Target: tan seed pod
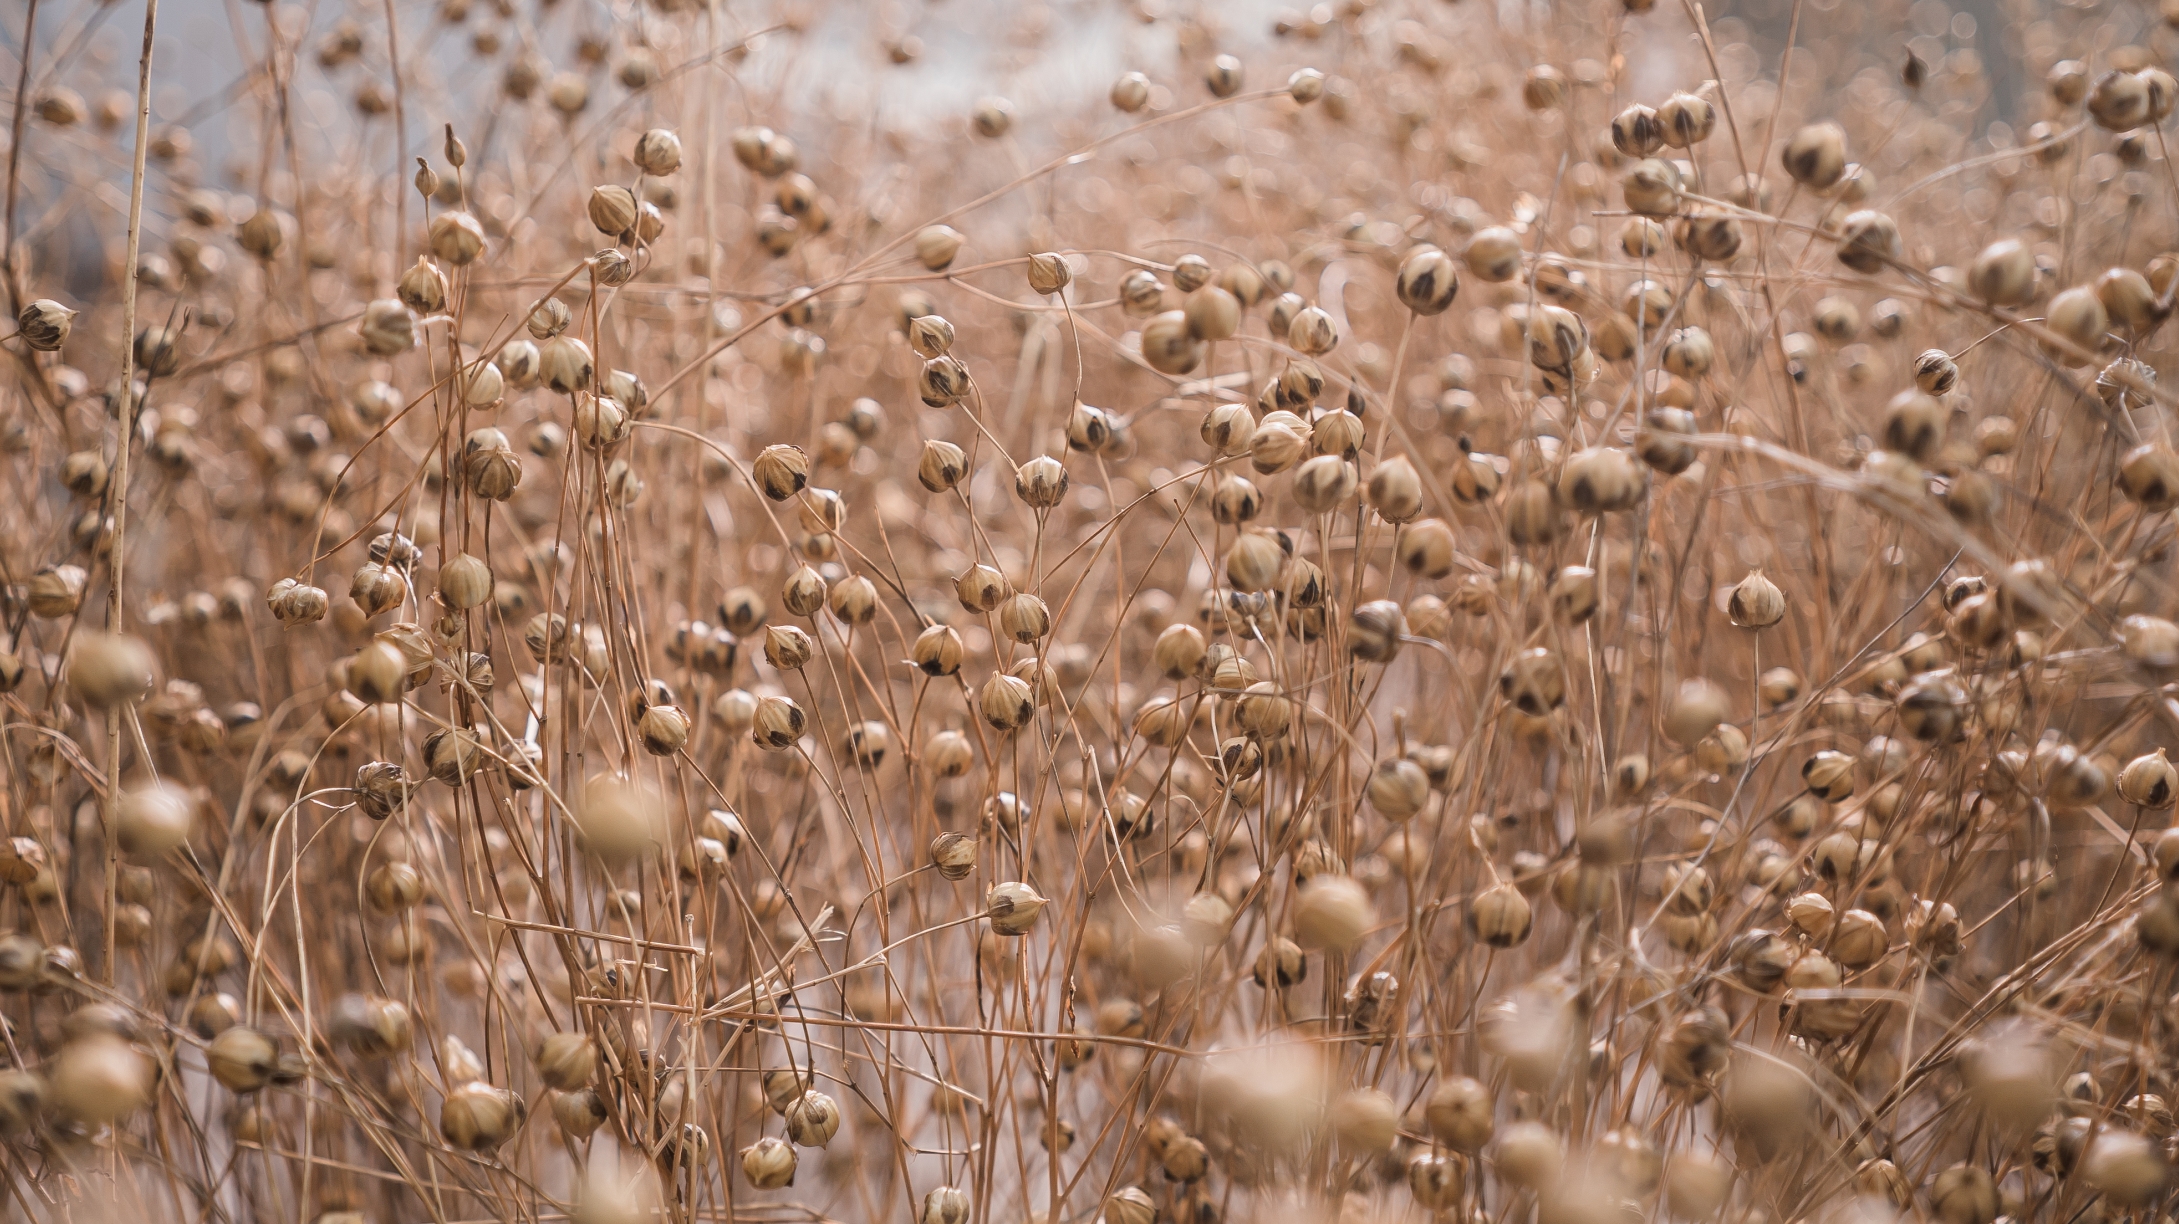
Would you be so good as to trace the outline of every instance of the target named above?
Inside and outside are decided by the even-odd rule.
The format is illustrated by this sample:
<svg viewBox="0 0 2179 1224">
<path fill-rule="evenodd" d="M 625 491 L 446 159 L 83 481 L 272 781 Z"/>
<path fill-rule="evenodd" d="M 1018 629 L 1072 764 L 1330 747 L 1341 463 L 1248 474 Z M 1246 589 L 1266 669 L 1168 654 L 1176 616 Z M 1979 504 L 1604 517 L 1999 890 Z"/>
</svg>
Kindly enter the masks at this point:
<svg viewBox="0 0 2179 1224">
<path fill-rule="evenodd" d="M 1841 224 L 1836 254 L 1842 264 L 1855 271 L 1872 275 L 1904 259 L 1904 247 L 1897 224 L 1886 214 L 1873 210 L 1861 210 L 1849 214 Z"/>
<path fill-rule="evenodd" d="M 216 1080 L 231 1091 L 239 1093 L 255 1092 L 270 1083 L 279 1061 L 279 1048 L 268 1036 L 252 1028 L 238 1024 L 225 1029 L 212 1039 L 205 1052 L 207 1067 Z"/>
<path fill-rule="evenodd" d="M 1807 125 L 1799 129 L 1790 137 L 1781 153 L 1781 162 L 1790 177 L 1802 185 L 1820 191 L 1833 187 L 1844 177 L 1846 166 L 1845 133 L 1837 124 L 1827 121 Z"/>
<path fill-rule="evenodd" d="M 798 1155 L 792 1145 L 776 1137 L 764 1136 L 739 1153 L 740 1166 L 746 1179 L 753 1188 L 763 1190 L 780 1189 L 793 1186 L 798 1164 Z"/>
<path fill-rule="evenodd" d="M 952 263 L 964 244 L 964 236 L 950 226 L 940 224 L 929 226 L 918 232 L 913 246 L 917 260 L 929 271 L 942 271 Z"/>
<path fill-rule="evenodd" d="M 1463 262 L 1478 279 L 1492 283 L 1502 283 L 1512 280 L 1520 271 L 1523 248 L 1519 236 L 1510 229 L 1502 227 L 1489 227 L 1474 233 L 1463 253 Z"/>
<path fill-rule="evenodd" d="M 774 444 L 761 451 L 751 468 L 755 485 L 772 501 L 786 501 L 808 485 L 809 461 L 807 454 L 798 447 L 788 444 Z"/>
<path fill-rule="evenodd" d="M 441 1106 L 439 1131 L 448 1144 L 459 1150 L 488 1153 L 505 1143 L 520 1125 L 526 1111 L 520 1098 L 510 1092 L 473 1079 L 450 1090 Z"/>
<path fill-rule="evenodd" d="M 2150 84 L 2139 73 L 2110 70 L 2098 77 L 2088 91 L 2086 99 L 2088 114 L 2100 128 L 2113 132 L 2128 132 L 2150 121 L 2152 105 Z"/>
<path fill-rule="evenodd" d="M 1046 899 L 1033 888 L 1025 883 L 1009 881 L 996 885 L 986 894 L 984 909 L 992 930 L 1001 935 L 1014 936 L 1024 935 L 1034 927 L 1047 903 Z"/>
<path fill-rule="evenodd" d="M 1452 304 L 1460 288 L 1457 267 L 1451 257 L 1436 246 L 1417 246 L 1404 258 L 1398 270 L 1396 292 L 1400 302 L 1417 315 L 1432 316 L 1443 314 Z"/>
<path fill-rule="evenodd" d="M 1064 498 L 1070 483 L 1069 475 L 1059 459 L 1047 455 L 1033 458 L 1021 464 L 1015 472 L 1015 492 L 1024 504 L 1041 513 L 1056 507 Z"/>
<path fill-rule="evenodd" d="M 1145 322 L 1140 333 L 1140 343 L 1143 360 L 1153 369 L 1164 374 L 1177 376 L 1189 373 L 1201 362 L 1204 354 L 1204 343 L 1192 328 L 1186 310 L 1173 310 L 1156 314 Z"/>
<path fill-rule="evenodd" d="M 73 319 L 78 313 L 53 300 L 41 298 L 30 302 L 21 309 L 18 316 L 18 333 L 32 349 L 42 352 L 57 352 L 64 346 L 72 330 Z"/>
<path fill-rule="evenodd" d="M 1665 145 L 1665 133 L 1659 121 L 1658 111 L 1637 102 L 1630 105 L 1612 120 L 1610 131 L 1613 146 L 1624 156 L 1634 159 L 1646 158 L 1654 155 Z"/>
<path fill-rule="evenodd" d="M 1716 108 L 1703 96 L 1681 92 L 1673 94 L 1657 111 L 1656 116 L 1664 143 L 1675 148 L 1688 149 L 1708 139 L 1715 130 L 1717 119 Z"/>
<path fill-rule="evenodd" d="M 80 632 L 68 652 L 65 674 L 67 685 L 89 706 L 102 710 L 138 701 L 150 688 L 154 679 L 155 657 L 149 644 L 135 636 L 95 632 Z"/>
<path fill-rule="evenodd" d="M 1325 874 L 1314 877 L 1300 889 L 1294 912 L 1295 936 L 1303 947 L 1345 952 L 1359 942 L 1375 921 L 1374 909 L 1366 891 L 1357 881 L 1342 875 Z"/>
<path fill-rule="evenodd" d="M 1784 593 L 1758 569 L 1752 572 L 1735 585 L 1728 599 L 1728 615 L 1736 626 L 1749 629 L 1763 629 L 1775 624 L 1783 618 L 1786 608 Z"/>
<path fill-rule="evenodd" d="M 1244 80 L 1244 69 L 1240 60 L 1229 54 L 1222 54 L 1214 58 L 1204 77 L 1205 85 L 1214 96 L 1221 98 L 1232 97 L 1241 90 Z"/>
</svg>

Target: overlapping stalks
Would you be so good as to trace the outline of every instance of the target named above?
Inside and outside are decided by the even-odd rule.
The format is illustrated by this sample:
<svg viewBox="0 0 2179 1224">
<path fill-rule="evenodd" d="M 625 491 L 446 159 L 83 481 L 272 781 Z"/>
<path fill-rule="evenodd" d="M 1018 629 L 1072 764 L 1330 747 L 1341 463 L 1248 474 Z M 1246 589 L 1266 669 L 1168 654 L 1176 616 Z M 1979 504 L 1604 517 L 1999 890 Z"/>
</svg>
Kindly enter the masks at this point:
<svg viewBox="0 0 2179 1224">
<path fill-rule="evenodd" d="M 1792 7 L 1809 44 L 1766 59 L 1739 20 L 1632 4 L 1518 28 L 1509 10 L 1356 0 L 1279 18 L 1268 50 L 1198 12 L 1143 11 L 1160 53 L 1096 100 L 984 101 L 938 130 L 788 106 L 809 17 L 706 10 L 248 10 L 256 135 L 224 178 L 196 165 L 189 130 L 152 119 L 133 175 L 129 113 L 35 10 L 13 106 L 5 449 L 0 1131 L 15 1212 L 39 1219 L 998 1221 L 1821 1219 L 2161 1219 L 2172 1125 L 2175 787 L 2172 396 L 2156 382 L 2179 282 L 2166 32 L 2126 6 L 2051 14 L 2005 33 L 2039 88 L 1993 99 L 1969 17 Z M 144 210 L 141 256 L 86 271 L 59 238 L 87 216 L 118 246 L 117 181 Z M 362 120 L 331 135 L 295 124 L 298 71 L 338 81 Z M 490 113 L 458 111 L 450 71 L 496 82 Z M 908 25 L 852 55 L 916 60 Z M 422 158 L 384 130 L 439 132 Z"/>
</svg>

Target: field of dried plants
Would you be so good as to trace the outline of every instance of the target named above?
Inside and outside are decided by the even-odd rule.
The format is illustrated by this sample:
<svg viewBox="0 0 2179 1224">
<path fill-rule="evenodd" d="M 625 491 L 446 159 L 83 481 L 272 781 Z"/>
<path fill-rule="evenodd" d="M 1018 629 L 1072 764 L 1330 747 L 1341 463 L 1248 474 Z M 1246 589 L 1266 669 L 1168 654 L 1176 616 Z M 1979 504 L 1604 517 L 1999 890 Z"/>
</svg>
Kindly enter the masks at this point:
<svg viewBox="0 0 2179 1224">
<path fill-rule="evenodd" d="M 947 6 L 460 1 L 227 7 L 247 69 L 202 121 L 152 101 L 211 72 L 160 38 L 157 1 L 27 0 L 9 6 L 0 491 L 0 1218 L 43 1221 L 1090 1224 L 2163 1222 L 2177 1098 L 2179 645 L 2170 320 L 2179 291 L 2179 178 L 2168 155 L 2179 3 L 2021 3 L 1981 23 L 1936 1 L 1770 0 L 1756 22 L 1684 0 L 1349 0 L 1276 15 L 1154 0 L 1002 6 L 1007 67 L 971 105 L 855 106 L 828 87 L 932 70 Z M 1062 28 L 1091 17 L 1118 29 L 1134 69 L 1090 93 L 1049 86 L 1090 61 Z"/>
</svg>

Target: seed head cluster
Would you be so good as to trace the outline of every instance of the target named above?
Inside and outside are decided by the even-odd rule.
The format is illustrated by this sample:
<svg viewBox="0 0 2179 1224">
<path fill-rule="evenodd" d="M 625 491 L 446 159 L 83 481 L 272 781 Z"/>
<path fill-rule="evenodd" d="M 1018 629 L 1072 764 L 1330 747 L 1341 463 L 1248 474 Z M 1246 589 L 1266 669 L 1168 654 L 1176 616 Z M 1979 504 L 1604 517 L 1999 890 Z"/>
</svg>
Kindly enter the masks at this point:
<svg viewBox="0 0 2179 1224">
<path fill-rule="evenodd" d="M 2167 156 L 2179 7 L 2031 4 L 1988 32 L 1941 2 L 1518 6 L 1353 0 L 1275 16 L 1144 0 L 1125 15 L 1131 70 L 1076 97 L 1055 83 L 1091 61 L 1041 4 L 1005 8 L 1009 69 L 946 68 L 985 92 L 948 113 L 905 118 L 810 87 L 812 64 L 917 73 L 947 18 L 888 6 L 848 36 L 791 4 L 244 6 L 224 165 L 151 101 L 181 79 L 148 8 L 137 94 L 110 91 L 93 7 L 21 7 L 1 268 L 16 326 L 0 348 L 0 1140 L 15 1218 L 1211 1224 L 1227 1221 L 2152 1223 L 2167 1217 L 2179 1082 L 2179 768 L 2179 459 L 2162 365 L 2179 279 L 2179 184 Z"/>
</svg>

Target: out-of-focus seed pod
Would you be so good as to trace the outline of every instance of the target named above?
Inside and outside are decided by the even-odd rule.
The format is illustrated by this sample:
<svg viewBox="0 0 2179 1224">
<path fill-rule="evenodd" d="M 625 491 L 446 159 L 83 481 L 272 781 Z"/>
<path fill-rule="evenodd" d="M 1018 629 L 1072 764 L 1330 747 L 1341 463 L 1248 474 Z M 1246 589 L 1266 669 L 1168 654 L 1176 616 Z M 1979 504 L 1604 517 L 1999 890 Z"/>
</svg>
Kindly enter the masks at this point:
<svg viewBox="0 0 2179 1224">
<path fill-rule="evenodd" d="M 237 228 L 237 241 L 244 251 L 262 260 L 271 260 L 284 244 L 287 229 L 291 223 L 275 210 L 261 206 Z"/>
<path fill-rule="evenodd" d="M 1600 595 L 1595 571 L 1585 566 L 1566 566 L 1555 575 L 1547 592 L 1553 614 L 1563 623 L 1573 625 L 1585 623 L 1598 609 Z"/>
<path fill-rule="evenodd" d="M 1872 275 L 1882 271 L 1887 265 L 1900 262 L 1904 256 L 1904 247 L 1897 225 L 1887 214 L 1873 210 L 1861 210 L 1848 214 L 1841 226 L 1836 254 L 1841 263 L 1853 270 Z"/>
<path fill-rule="evenodd" d="M 415 346 L 415 318 L 408 306 L 396 299 L 380 299 L 368 302 L 358 325 L 358 333 L 368 351 L 377 356 L 395 356 L 406 352 Z"/>
<path fill-rule="evenodd" d="M 396 861 L 383 864 L 373 870 L 364 883 L 366 896 L 374 908 L 383 913 L 400 913 L 412 908 L 421 902 L 424 895 L 424 884 L 420 874 L 407 862 Z"/>
<path fill-rule="evenodd" d="M 1537 718 L 1544 717 L 1564 703 L 1565 691 L 1564 673 L 1556 656 L 1546 647 L 1532 647 L 1517 654 L 1498 678 L 1501 695 L 1522 714 Z"/>
<path fill-rule="evenodd" d="M 2167 1165 L 2152 1143 L 2140 1135 L 2116 1127 L 2099 1132 L 2091 1141 L 2079 1166 L 2085 1183 L 2117 1204 L 2139 1207 L 2150 1203 L 2163 1192 L 2167 1179 Z"/>
<path fill-rule="evenodd" d="M 446 211 L 433 217 L 429 226 L 429 243 L 432 255 L 443 263 L 457 267 L 467 266 L 481 256 L 486 245 L 484 228 L 471 214 L 461 211 Z"/>
<path fill-rule="evenodd" d="M 1241 61 L 1236 57 L 1229 54 L 1222 54 L 1214 58 L 1204 77 L 1205 85 L 1214 96 L 1221 98 L 1231 98 L 1241 90 L 1244 80 L 1244 70 Z"/>
<path fill-rule="evenodd" d="M 2076 286 L 2060 293 L 2051 300 L 2046 312 L 2047 325 L 2057 336 L 2092 355 L 2101 349 L 2110 324 L 2109 315 L 2100 298 L 2088 286 Z M 2070 364 L 2079 364 L 2081 359 L 2071 352 L 2055 353 Z"/>
<path fill-rule="evenodd" d="M 1321 948 L 1339 952 L 1350 950 L 1367 932 L 1376 918 L 1366 890 L 1358 882 L 1346 876 L 1326 874 L 1314 877 L 1300 889 L 1294 912 L 1294 927 L 1296 938 L 1304 948 Z"/>
<path fill-rule="evenodd" d="M 1930 1183 L 1929 1198 L 1937 1218 L 1945 1224 L 1992 1224 L 2000 1211 L 2000 1195 L 1995 1181 L 1987 1171 L 1977 1166 L 1961 1164 L 1940 1171 Z"/>
<path fill-rule="evenodd" d="M 1636 438 L 1636 452 L 1651 468 L 1669 475 L 1676 475 L 1694 464 L 1696 454 L 1694 446 L 1685 440 L 1698 432 L 1693 414 L 1681 409 L 1659 408 L 1649 412 Z"/>
<path fill-rule="evenodd" d="M 2163 319 L 2168 312 L 2160 306 L 2156 293 L 2142 274 L 2130 268 L 2113 267 L 2096 277 L 2093 288 L 2115 326 L 2138 332 L 2150 327 Z"/>
<path fill-rule="evenodd" d="M 2159 443 L 2146 443 L 2128 452 L 2119 462 L 2119 487 L 2126 497 L 2152 513 L 2167 510 L 2179 504 L 2179 455 Z"/>
<path fill-rule="evenodd" d="M 1696 677 L 1681 681 L 1667 707 L 1664 722 L 1665 732 L 1672 741 L 1686 747 L 1691 747 L 1714 729 L 1730 715 L 1730 701 L 1723 689 L 1705 678 Z"/>
<path fill-rule="evenodd" d="M 1190 372 L 1202 361 L 1204 344 L 1191 329 L 1187 312 L 1182 309 L 1157 314 L 1145 323 L 1140 334 L 1142 355 L 1145 362 L 1160 373 L 1177 376 Z"/>
<path fill-rule="evenodd" d="M 480 1080 L 472 1080 L 450 1089 L 441 1107 L 439 1129 L 442 1137 L 459 1151 L 491 1152 L 505 1142 L 520 1125 L 526 1111 L 520 1098 L 507 1090 L 494 1087 Z"/>
<path fill-rule="evenodd" d="M 547 1035 L 539 1044 L 533 1056 L 540 1078 L 550 1087 L 564 1091 L 574 1091 L 587 1086 L 596 1073 L 599 1061 L 597 1043 L 587 1034 L 576 1032 L 557 1032 Z"/>
<path fill-rule="evenodd" d="M 1826 121 L 1803 126 L 1790 137 L 1781 153 L 1781 162 L 1790 177 L 1802 185 L 1818 191 L 1828 190 L 1844 176 L 1846 166 L 1845 133 L 1836 123 Z"/>
<path fill-rule="evenodd" d="M 552 1098 L 552 1108 L 555 1122 L 567 1136 L 578 1141 L 588 1139 L 609 1116 L 605 1103 L 594 1090 L 585 1089 L 580 1091 L 555 1093 Z"/>
<path fill-rule="evenodd" d="M 1547 1127 L 1535 1121 L 1519 1121 L 1510 1126 L 1498 1141 L 1497 1164 L 1499 1175 L 1514 1185 L 1534 1191 L 1545 1189 L 1561 1172 L 1565 1157 L 1563 1145 L 1559 1137 Z"/>
<path fill-rule="evenodd" d="M 2123 133 L 2149 122 L 2151 117 L 2151 92 L 2149 83 L 2138 73 L 2113 70 L 2100 75 L 2089 90 L 2086 99 L 2089 116 L 2104 130 Z"/>
<path fill-rule="evenodd" d="M 1697 211 L 1679 221 L 1674 238 L 1680 247 L 1701 259 L 1719 263 L 1730 262 L 1740 251 L 1744 241 L 1741 221 L 1736 217 L 1711 211 Z"/>
<path fill-rule="evenodd" d="M 1522 88 L 1523 103 L 1530 111 L 1542 111 L 1556 109 L 1564 105 L 1569 91 L 1569 84 L 1563 73 L 1550 64 L 1539 64 L 1530 68 L 1524 76 Z"/>
<path fill-rule="evenodd" d="M 1628 209 L 1645 217 L 1671 216 L 1679 211 L 1682 201 L 1681 175 L 1671 162 L 1656 158 L 1647 158 L 1633 164 L 1623 175 L 1621 181 L 1622 194 Z"/>
<path fill-rule="evenodd" d="M 1141 72 L 1130 71 L 1118 78 L 1111 87 L 1108 97 L 1113 106 L 1124 113 L 1137 113 L 1149 102 L 1151 85 L 1149 79 Z"/>
<path fill-rule="evenodd" d="M 1292 491 L 1297 504 L 1309 514 L 1328 514 L 1344 506 L 1353 499 L 1358 481 L 1354 465 L 1335 453 L 1315 456 L 1301 464 L 1294 476 Z"/>
<path fill-rule="evenodd" d="M 1733 1180 L 1732 1167 L 1717 1156 L 1693 1151 L 1673 1153 L 1665 1168 L 1663 1179 L 1666 1203 L 1674 1214 L 1685 1220 L 1698 1221 L 1712 1218 L 1729 1197 Z"/>
<path fill-rule="evenodd" d="M 115 1036 L 99 1035 L 68 1043 L 50 1067 L 48 1084 L 51 1103 L 60 1114 L 94 1127 L 112 1123 L 142 1107 L 148 1099 L 154 1083 L 154 1067 L 148 1059 L 127 1042 Z M 25 1090 L 17 1084 L 18 1099 Z"/>
<path fill-rule="evenodd" d="M 1512 280 L 1520 271 L 1522 246 L 1519 236 L 1510 229 L 1496 226 L 1483 229 L 1473 235 L 1463 253 L 1463 262 L 1478 279 L 1492 283 L 1502 283 Z"/>
<path fill-rule="evenodd" d="M 207 1067 L 216 1080 L 231 1091 L 239 1093 L 255 1092 L 270 1083 L 278 1062 L 278 1046 L 266 1035 L 252 1028 L 239 1024 L 225 1029 L 212 1039 L 205 1052 Z"/>
<path fill-rule="evenodd" d="M 155 859 L 185 844 L 195 824 L 196 802 L 189 792 L 172 782 L 160 782 L 130 790 L 118 804 L 116 836 L 122 851 L 140 859 Z"/>
<path fill-rule="evenodd" d="M 1968 286 L 1986 302 L 1995 306 L 2019 306 L 2033 299 L 2035 290 L 2036 274 L 2032 250 L 2019 239 L 2007 238 L 1990 244 L 1979 252 L 1970 266 L 1968 274 Z"/>
<path fill-rule="evenodd" d="M 1459 1151 L 1474 1154 L 1489 1144 L 1495 1133 L 1495 1107 L 1489 1089 L 1477 1081 L 1462 1075 L 1438 1080 L 1425 1101 L 1425 1118 L 1432 1133 L 1438 1140 Z"/>
<path fill-rule="evenodd" d="M 964 244 L 964 237 L 950 226 L 939 224 L 929 226 L 918 232 L 914 242 L 914 252 L 918 261 L 929 271 L 941 271 L 950 266 Z"/>
<path fill-rule="evenodd" d="M 1406 821 L 1422 810 L 1429 798 L 1430 782 L 1421 767 L 1403 758 L 1387 758 L 1376 765 L 1364 789 L 1372 807 L 1386 819 L 1397 823 Z"/>
<path fill-rule="evenodd" d="M 1556 493 L 1560 502 L 1581 514 L 1591 516 L 1630 509 L 1639 502 L 1647 486 L 1645 474 L 1629 452 L 1615 448 L 1591 448 L 1577 452 L 1568 458 L 1560 472 Z"/>
<path fill-rule="evenodd" d="M 66 683 L 89 706 L 102 710 L 137 701 L 149 690 L 153 682 L 156 659 L 148 643 L 131 635 L 80 631 L 69 651 L 65 674 Z"/>
</svg>

